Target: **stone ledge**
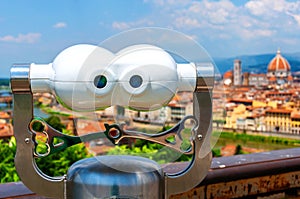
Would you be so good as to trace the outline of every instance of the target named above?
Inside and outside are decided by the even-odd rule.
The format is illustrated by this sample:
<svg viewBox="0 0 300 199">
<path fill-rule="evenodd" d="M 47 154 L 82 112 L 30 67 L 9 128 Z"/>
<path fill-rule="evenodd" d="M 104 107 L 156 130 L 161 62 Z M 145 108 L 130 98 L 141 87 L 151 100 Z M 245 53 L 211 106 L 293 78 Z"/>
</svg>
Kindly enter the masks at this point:
<svg viewBox="0 0 300 199">
<path fill-rule="evenodd" d="M 290 192 L 297 193 L 300 186 L 300 148 L 296 148 L 292 149 L 280 150 L 261 153 L 215 158 L 213 158 L 211 167 L 205 179 L 196 187 L 188 192 L 172 196 L 170 197 L 175 199 L 184 198 L 205 198 L 209 199 L 226 198 L 262 198 L 270 196 L 281 196 Z M 0 184 L 0 198 L 20 198 L 25 199 L 29 198 L 40 199 L 45 198 L 36 195 L 26 188 L 22 182 L 15 183 Z M 179 171 L 186 167 L 189 164 L 185 162 L 183 163 L 175 163 L 165 168 L 166 172 L 174 172 Z"/>
</svg>

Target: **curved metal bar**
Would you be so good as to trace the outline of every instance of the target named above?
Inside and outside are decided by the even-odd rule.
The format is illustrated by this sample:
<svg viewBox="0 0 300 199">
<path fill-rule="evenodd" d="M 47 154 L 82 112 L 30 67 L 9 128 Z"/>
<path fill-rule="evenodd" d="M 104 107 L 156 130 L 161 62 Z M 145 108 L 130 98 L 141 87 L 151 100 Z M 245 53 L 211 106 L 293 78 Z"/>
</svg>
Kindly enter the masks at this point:
<svg viewBox="0 0 300 199">
<path fill-rule="evenodd" d="M 34 143 L 34 153 L 35 157 L 43 157 L 63 150 L 71 146 L 82 142 L 82 141 L 81 137 L 77 136 L 70 136 L 62 133 L 53 128 L 44 121 L 43 119 L 39 118 L 35 118 L 29 123 L 29 128 L 32 133 L 32 139 Z M 47 152 L 42 154 L 38 152 L 37 148 L 39 143 L 37 142 L 36 138 L 38 133 L 42 133 L 42 134 L 46 135 L 47 139 L 45 143 L 44 143 L 47 147 Z M 40 123 L 43 127 L 42 131 L 39 131 L 34 129 L 34 124 L 36 123 Z M 61 140 L 62 141 L 57 144 L 53 143 L 55 138 L 57 138 Z"/>
<path fill-rule="evenodd" d="M 192 160 L 185 170 L 175 174 L 166 174 L 165 179 L 166 187 L 165 198 L 169 198 L 172 194 L 176 194 L 185 192 L 191 189 L 199 184 L 203 180 L 207 173 L 210 167 L 212 157 L 210 143 L 211 129 L 212 107 L 211 94 L 208 89 L 206 92 L 194 92 L 194 114 L 199 124 L 196 128 L 196 133 L 193 139 L 193 145 L 195 153 Z"/>
<path fill-rule="evenodd" d="M 126 138 L 130 138 L 141 139 L 151 141 L 166 146 L 179 152 L 185 154 L 193 154 L 194 152 L 193 142 L 190 141 L 191 146 L 187 149 L 183 149 L 181 148 L 183 141 L 181 133 L 185 128 L 185 122 L 190 119 L 194 121 L 196 126 L 198 126 L 196 119 L 194 116 L 191 115 L 184 118 L 172 128 L 163 132 L 155 134 L 147 134 L 142 132 L 134 131 L 125 131 L 123 125 L 115 124 L 110 125 L 108 124 L 104 124 L 105 128 L 105 131 L 101 132 L 92 133 L 81 136 L 72 136 L 64 134 L 56 130 L 46 123 L 43 119 L 39 118 L 35 118 L 31 121 L 29 125 L 29 129 L 32 134 L 32 138 L 34 145 L 34 157 L 43 157 L 63 150 L 73 145 L 83 142 L 85 142 L 101 138 L 103 133 L 115 145 L 119 143 L 122 139 Z M 43 153 L 38 153 L 38 147 L 37 134 L 39 133 L 43 134 L 47 137 L 45 144 L 47 148 L 47 152 Z M 39 123 L 44 127 L 39 131 L 34 128 L 35 123 Z M 57 144 L 53 143 L 55 138 L 57 138 L 62 141 Z M 196 133 L 193 127 L 191 130 L 191 138 Z M 168 138 L 174 135 L 175 141 L 169 141 Z"/>
<path fill-rule="evenodd" d="M 123 126 L 116 125 L 108 126 L 110 125 L 105 125 L 106 129 L 105 133 L 108 138 L 115 144 L 118 144 L 122 139 L 127 138 L 131 138 L 147 140 L 153 142 L 166 146 L 179 152 L 185 154 L 193 154 L 194 152 L 193 142 L 192 141 L 190 142 L 191 146 L 191 147 L 185 150 L 181 148 L 183 141 L 183 139 L 181 133 L 184 128 L 185 128 L 185 125 L 184 125 L 187 120 L 191 119 L 195 122 L 195 126 L 198 126 L 196 118 L 194 116 L 190 115 L 185 117 L 178 123 L 175 126 L 168 130 L 160 133 L 154 134 L 147 134 L 142 132 L 132 131 L 127 131 L 123 129 Z M 172 136 L 174 136 L 175 140 L 173 141 L 169 141 L 168 138 Z M 193 127 L 190 132 L 192 132 L 191 137 L 193 136 L 194 132 L 195 132 Z M 113 135 L 109 133 L 113 131 Z"/>
<path fill-rule="evenodd" d="M 14 108 L 14 135 L 16 139 L 17 145 L 17 149 L 15 159 L 15 166 L 19 176 L 23 182 L 29 189 L 38 194 L 50 197 L 57 198 L 65 198 L 65 176 L 57 177 L 52 177 L 48 176 L 41 171 L 37 166 L 33 154 L 34 144 L 32 138 L 31 132 L 29 131 L 28 126 L 33 117 L 33 98 L 30 87 L 29 74 L 29 65 L 15 65 L 11 70 L 11 85 L 13 93 L 14 103 L 13 110 Z"/>
<path fill-rule="evenodd" d="M 35 157 L 43 157 L 60 151 L 64 150 L 69 147 L 79 143 L 90 141 L 97 139 L 102 138 L 101 134 L 105 134 L 105 132 L 100 132 L 87 134 L 82 136 L 72 136 L 65 134 L 64 134 L 53 128 L 42 119 L 40 118 L 35 118 L 30 122 L 29 127 L 30 132 L 31 131 L 32 135 L 32 139 L 34 143 L 34 153 Z M 44 143 L 47 147 L 47 152 L 42 154 L 40 154 L 37 150 L 38 143 L 36 138 L 38 133 L 41 133 L 46 135 L 47 139 L 45 143 Z M 34 124 L 38 122 L 38 123 L 42 123 L 43 127 L 42 131 L 38 131 L 33 128 Z M 55 143 L 55 138 L 56 138 L 62 141 L 56 144 Z"/>
</svg>

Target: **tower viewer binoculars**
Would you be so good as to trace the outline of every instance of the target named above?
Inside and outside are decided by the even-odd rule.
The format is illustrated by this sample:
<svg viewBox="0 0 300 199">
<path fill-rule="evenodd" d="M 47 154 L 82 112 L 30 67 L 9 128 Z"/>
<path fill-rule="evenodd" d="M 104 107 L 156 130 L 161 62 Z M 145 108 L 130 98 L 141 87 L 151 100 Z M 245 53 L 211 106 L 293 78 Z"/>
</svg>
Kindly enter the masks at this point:
<svg viewBox="0 0 300 199">
<path fill-rule="evenodd" d="M 211 94 L 214 82 L 214 65 L 210 62 L 191 62 L 177 63 L 171 53 L 157 46 L 146 44 L 131 45 L 115 53 L 99 46 L 80 44 L 65 49 L 49 64 L 16 64 L 11 69 L 11 84 L 14 100 L 14 132 L 17 142 L 17 149 L 15 163 L 18 174 L 25 185 L 34 192 L 40 195 L 57 198 L 167 198 L 172 195 L 190 190 L 202 181 L 210 167 L 211 159 L 210 143 L 212 112 L 212 103 Z M 147 134 L 142 132 L 126 130 L 121 124 L 105 124 L 105 131 L 79 136 L 66 135 L 50 127 L 45 121 L 35 118 L 33 112 L 33 93 L 52 93 L 60 104 L 71 110 L 81 112 L 101 110 L 116 105 L 140 111 L 155 110 L 168 105 L 176 93 L 182 91 L 188 91 L 193 92 L 193 114 L 186 116 L 169 130 L 155 134 Z M 99 138 L 99 134 L 104 134 L 112 143 L 117 144 L 124 138 L 133 138 L 146 140 L 160 144 L 185 154 L 192 154 L 193 158 L 185 169 L 176 173 L 166 173 L 161 165 L 149 159 L 135 156 L 116 155 L 112 156 L 106 155 L 87 158 L 74 163 L 65 175 L 54 177 L 48 176 L 39 169 L 35 161 L 39 157 L 48 155 L 64 149 L 76 143 L 90 141 Z M 36 131 L 32 127 L 37 121 L 44 126 L 42 133 L 46 134 L 48 150 L 46 154 L 41 155 L 37 151 Z M 186 120 L 193 120 L 194 126 L 190 130 L 190 148 L 184 150 L 180 147 L 182 143 L 181 133 L 185 127 Z M 58 145 L 53 143 L 53 138 L 59 138 L 64 141 Z M 166 139 L 170 136 L 174 136 L 176 140 L 171 142 Z M 118 134 L 111 134 L 112 130 Z"/>
</svg>

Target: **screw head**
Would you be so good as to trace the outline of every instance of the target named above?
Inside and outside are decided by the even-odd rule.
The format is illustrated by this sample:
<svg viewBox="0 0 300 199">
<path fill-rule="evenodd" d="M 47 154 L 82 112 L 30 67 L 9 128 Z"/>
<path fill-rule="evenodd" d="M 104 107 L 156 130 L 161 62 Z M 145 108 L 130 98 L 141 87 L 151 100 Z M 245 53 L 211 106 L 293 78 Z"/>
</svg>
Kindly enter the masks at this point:
<svg viewBox="0 0 300 199">
<path fill-rule="evenodd" d="M 200 140 L 204 137 L 200 134 L 197 135 L 198 140 Z"/>
<path fill-rule="evenodd" d="M 26 144 L 29 144 L 30 140 L 30 138 L 27 138 L 24 140 Z"/>
</svg>

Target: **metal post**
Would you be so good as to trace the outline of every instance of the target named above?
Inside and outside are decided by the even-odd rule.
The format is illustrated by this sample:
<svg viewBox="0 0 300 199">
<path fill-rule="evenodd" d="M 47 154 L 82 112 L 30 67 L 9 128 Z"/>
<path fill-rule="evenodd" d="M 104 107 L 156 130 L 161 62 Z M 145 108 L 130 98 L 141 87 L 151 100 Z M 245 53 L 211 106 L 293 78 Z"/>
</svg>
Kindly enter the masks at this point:
<svg viewBox="0 0 300 199">
<path fill-rule="evenodd" d="M 14 135 L 16 139 L 17 145 L 17 149 L 15 159 L 15 166 L 18 173 L 21 179 L 26 186 L 33 191 L 41 195 L 46 195 L 50 197 L 59 198 L 64 198 L 64 177 L 55 177 L 57 178 L 50 177 L 41 172 L 37 166 L 33 154 L 34 144 L 32 140 L 32 135 L 28 129 L 29 124 L 33 118 L 33 98 L 30 86 L 29 75 L 29 65 L 14 65 L 11 70 L 11 88 L 13 93 L 14 101 L 13 107 L 14 114 L 13 118 L 14 126 Z"/>
</svg>

